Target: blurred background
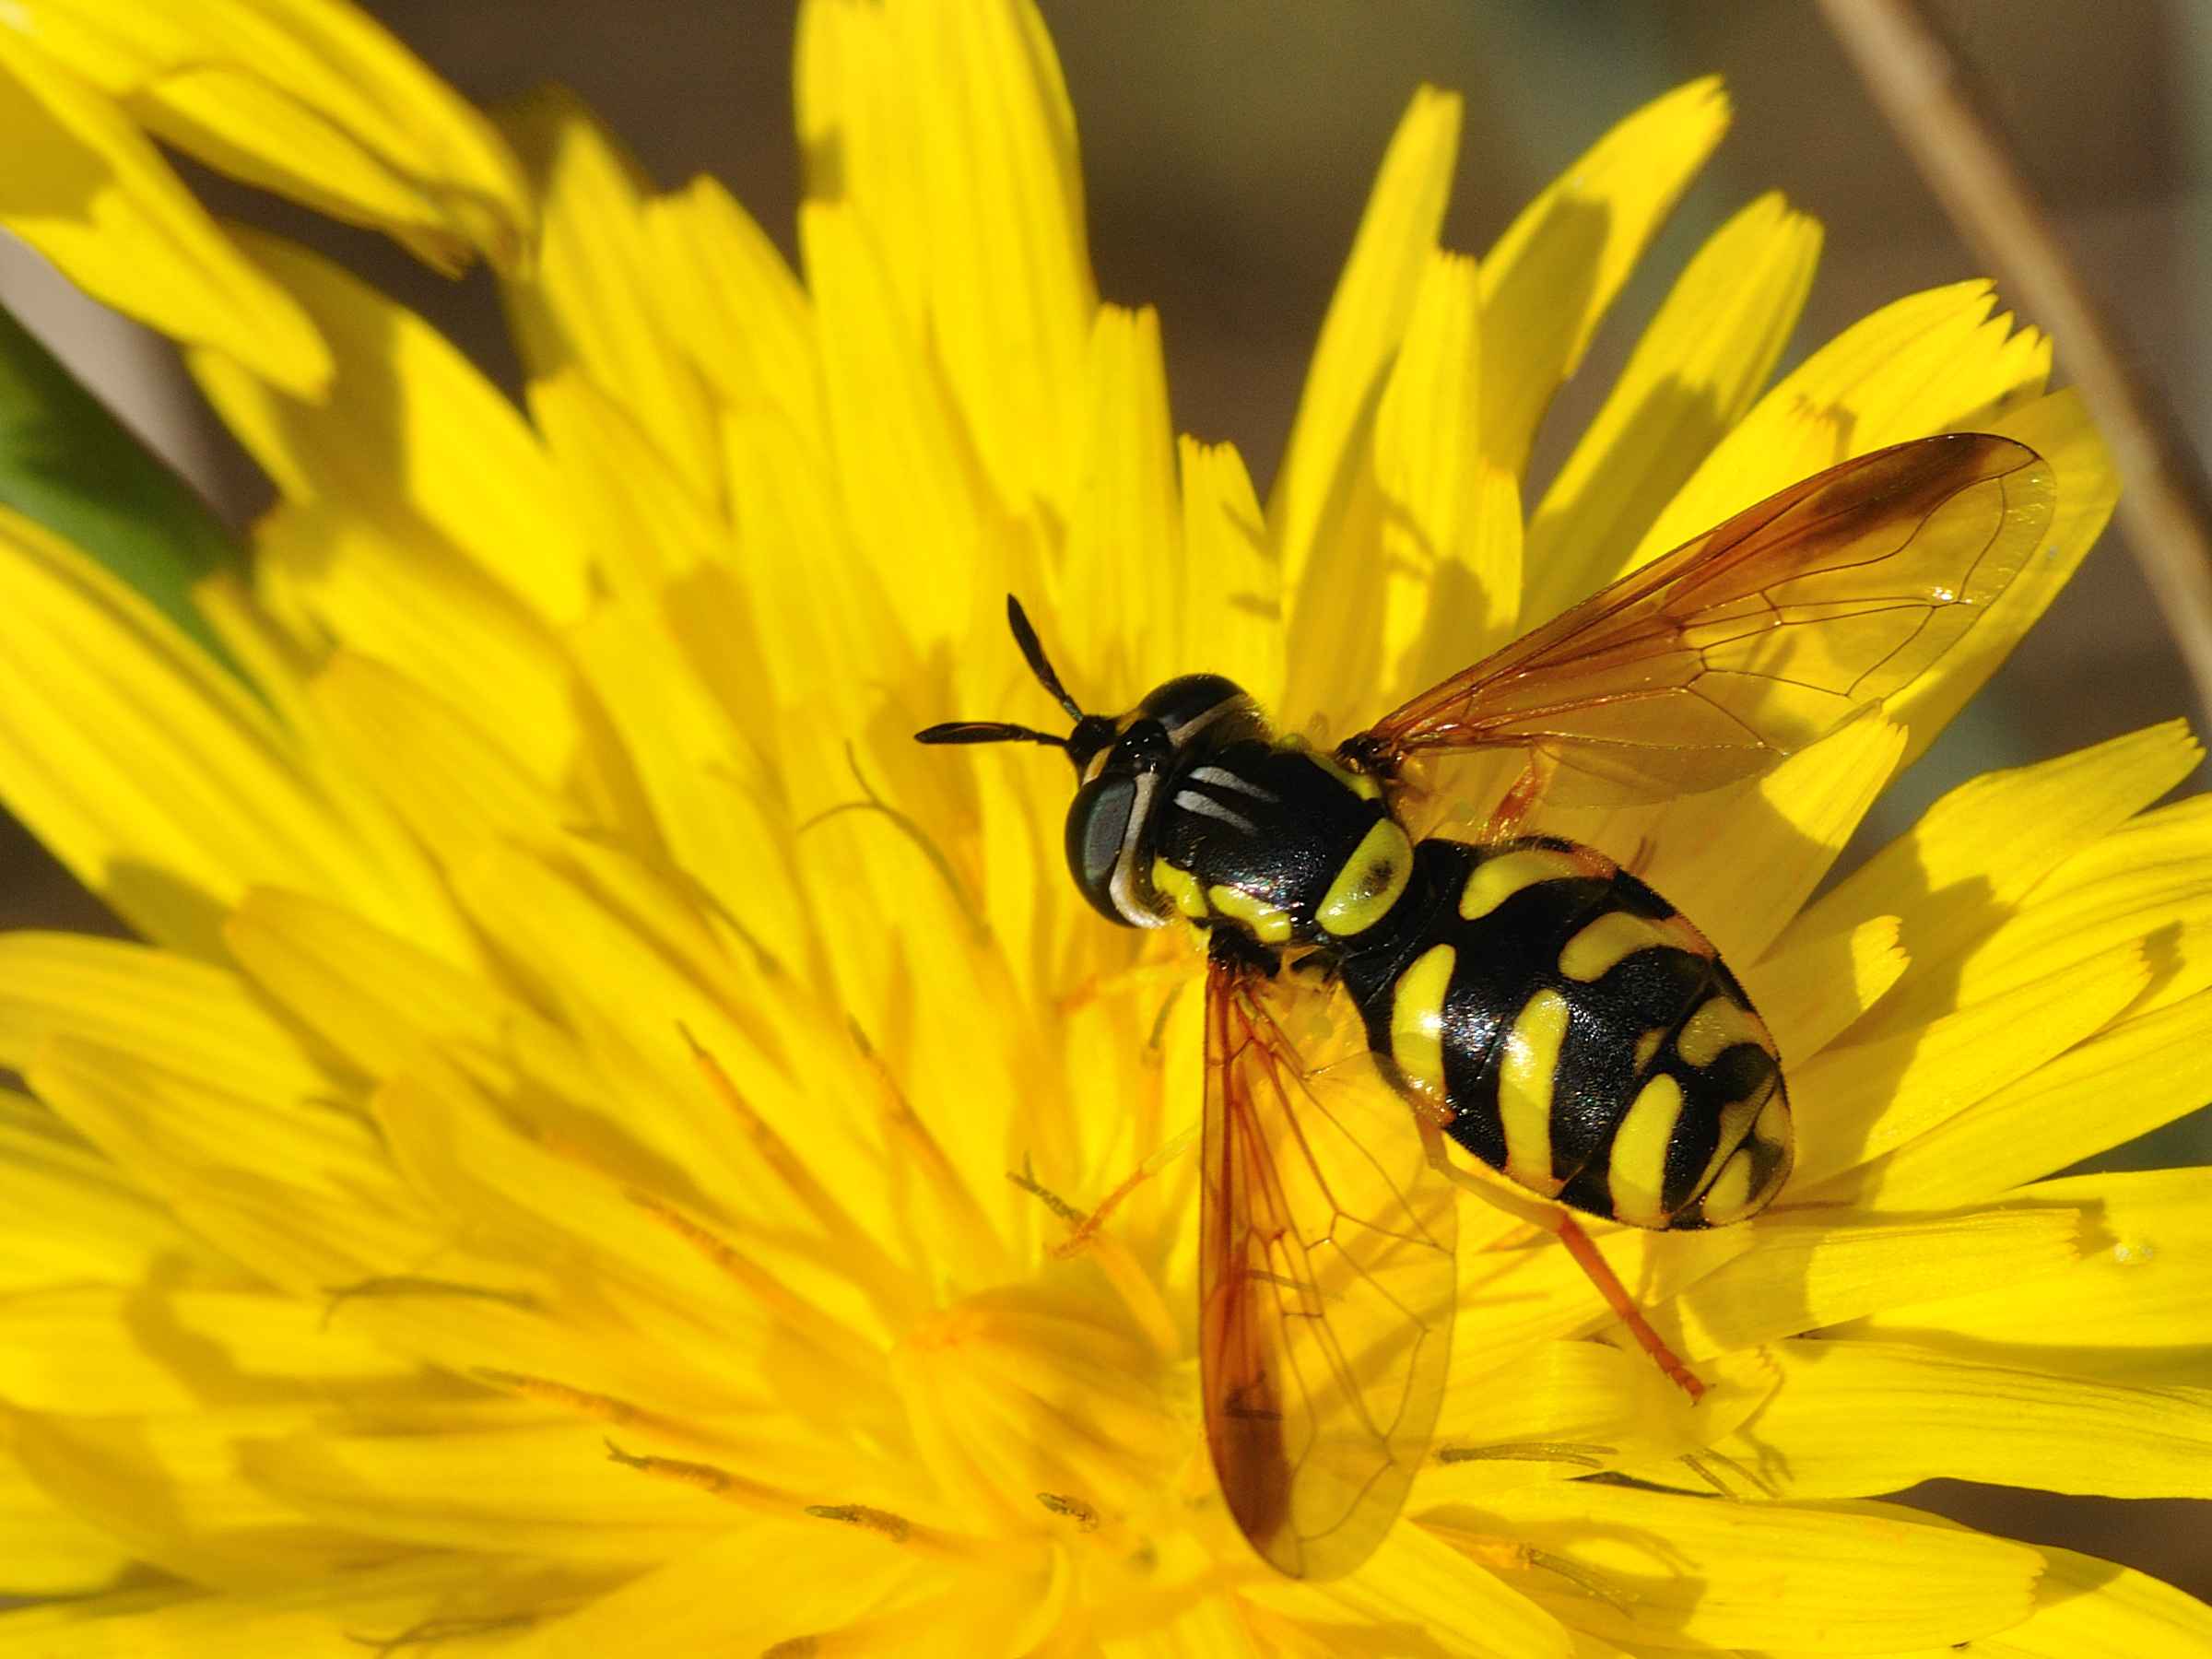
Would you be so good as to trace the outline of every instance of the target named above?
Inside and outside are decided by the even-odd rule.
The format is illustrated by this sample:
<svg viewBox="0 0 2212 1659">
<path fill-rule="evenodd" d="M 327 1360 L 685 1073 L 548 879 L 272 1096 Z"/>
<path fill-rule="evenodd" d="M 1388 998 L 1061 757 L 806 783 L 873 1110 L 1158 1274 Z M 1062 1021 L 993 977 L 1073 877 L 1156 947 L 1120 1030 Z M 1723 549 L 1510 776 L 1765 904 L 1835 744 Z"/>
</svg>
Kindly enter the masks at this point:
<svg viewBox="0 0 2212 1659">
<path fill-rule="evenodd" d="M 1104 298 L 1160 310 L 1178 427 L 1240 444 L 1265 495 L 1288 431 L 1311 346 L 1386 139 L 1418 84 L 1427 80 L 1465 94 L 1462 159 L 1446 241 L 1479 254 L 1521 206 L 1617 118 L 1686 78 L 1722 72 L 1737 110 L 1731 135 L 1619 302 L 1535 456 L 1539 488 L 1691 250 L 1734 209 L 1771 188 L 1826 224 L 1824 261 L 1784 370 L 1844 325 L 1902 293 L 1985 272 L 1948 224 L 1811 6 L 1800 0 L 1678 0 L 1665 6 L 1603 0 L 1406 0 L 1189 5 L 1186 0 L 1043 0 L 1079 124 L 1093 258 Z M 2074 255 L 2170 398 L 2200 455 L 2212 436 L 2212 7 L 2193 0 L 1947 0 L 1936 10 L 1985 88 Z M 627 13 L 593 0 L 363 0 L 465 95 L 492 104 L 548 78 L 568 83 L 601 112 L 663 187 L 706 171 L 725 181 L 789 253 L 799 190 L 788 77 L 794 21 L 789 0 L 666 0 Z M 1999 677 L 1887 799 L 1866 834 L 1885 840 L 1954 782 L 2186 713 L 2206 726 L 2168 627 L 2116 529 Z M 165 348 L 78 301 L 22 251 L 0 238 L 0 302 L 27 319 L 238 523 L 259 509 L 264 487 L 203 414 Z M 2056 1499 L 1944 1483 L 1913 1500 L 1995 1530 L 2124 1560 L 2212 1596 L 2212 1513 L 2205 1506 Z M 512 388 L 518 378 L 488 280 L 442 281 L 372 236 L 349 231 L 200 175 L 216 205 L 327 249 L 428 316 Z M 113 925 L 13 824 L 0 827 L 0 926 Z M 2212 1119 L 2203 1114 L 2105 1162 L 2212 1161 Z"/>
</svg>

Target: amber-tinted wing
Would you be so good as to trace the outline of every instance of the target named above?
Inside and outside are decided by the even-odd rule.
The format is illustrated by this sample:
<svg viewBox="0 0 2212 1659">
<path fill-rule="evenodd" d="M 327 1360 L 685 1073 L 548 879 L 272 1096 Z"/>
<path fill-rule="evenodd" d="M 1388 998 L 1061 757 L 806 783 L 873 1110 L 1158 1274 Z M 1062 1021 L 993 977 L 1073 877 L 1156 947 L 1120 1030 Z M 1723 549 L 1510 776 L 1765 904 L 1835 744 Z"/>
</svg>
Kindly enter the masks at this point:
<svg viewBox="0 0 2212 1659">
<path fill-rule="evenodd" d="M 1454 1218 L 1451 1184 L 1427 1164 L 1410 1106 L 1382 1080 L 1346 996 L 1288 972 L 1273 982 L 1216 960 L 1208 981 L 1201 1263 L 1201 1373 L 1209 1449 L 1230 1510 L 1256 1550 L 1282 1571 L 1299 1578 L 1329 1578 L 1355 1569 L 1382 1539 L 1425 1453 L 1446 1380 L 1454 1285 Z"/>
<path fill-rule="evenodd" d="M 1698 792 L 1753 773 L 1832 729 L 1853 712 L 1900 690 L 1954 646 L 2041 545 L 2055 505 L 2053 472 L 2032 450 L 2000 436 L 1955 433 L 1907 442 L 1845 462 L 1785 490 L 1629 575 L 1489 657 L 1402 706 L 1354 742 L 1386 766 L 1423 751 L 1515 746 L 1545 753 L 1559 766 L 1551 799 L 1591 804 Z"/>
</svg>

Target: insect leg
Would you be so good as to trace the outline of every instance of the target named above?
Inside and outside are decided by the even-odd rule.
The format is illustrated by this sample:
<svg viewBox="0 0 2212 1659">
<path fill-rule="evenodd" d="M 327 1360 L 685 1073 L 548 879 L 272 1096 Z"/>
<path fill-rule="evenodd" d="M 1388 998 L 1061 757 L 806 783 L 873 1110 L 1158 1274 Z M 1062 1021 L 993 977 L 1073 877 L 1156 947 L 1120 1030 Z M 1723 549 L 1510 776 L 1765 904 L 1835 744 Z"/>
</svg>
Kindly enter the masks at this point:
<svg viewBox="0 0 2212 1659">
<path fill-rule="evenodd" d="M 1501 1182 L 1485 1181 L 1453 1160 L 1441 1125 L 1430 1112 L 1415 1111 L 1429 1161 L 1455 1184 L 1477 1194 L 1481 1199 L 1559 1237 L 1615 1314 L 1660 1370 L 1696 1401 L 1707 1388 L 1650 1324 L 1637 1303 L 1591 1239 L 1568 1209 L 1523 1194 L 1507 1191 Z"/>
<path fill-rule="evenodd" d="M 1615 1313 L 1663 1372 L 1686 1392 L 1693 1401 L 1702 1396 L 1707 1388 L 1649 1324 L 1629 1291 L 1571 1213 L 1561 1208 L 1556 1212 L 1555 1230 Z"/>
<path fill-rule="evenodd" d="M 1526 821 L 1540 805 L 1559 765 L 1555 756 L 1542 749 L 1530 750 L 1522 771 L 1489 815 L 1479 838 L 1488 844 L 1511 840 L 1523 833 Z"/>
</svg>

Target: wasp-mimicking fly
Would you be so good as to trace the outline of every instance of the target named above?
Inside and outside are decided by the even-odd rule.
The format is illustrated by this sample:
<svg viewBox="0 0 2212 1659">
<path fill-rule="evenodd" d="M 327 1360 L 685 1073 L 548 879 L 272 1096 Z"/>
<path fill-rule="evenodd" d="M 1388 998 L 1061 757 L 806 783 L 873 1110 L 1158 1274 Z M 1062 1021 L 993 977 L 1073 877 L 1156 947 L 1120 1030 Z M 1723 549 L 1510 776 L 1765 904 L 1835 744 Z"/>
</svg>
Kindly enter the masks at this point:
<svg viewBox="0 0 2212 1659">
<path fill-rule="evenodd" d="M 1201 1261 L 1201 1380 L 1211 1455 L 1231 1513 L 1260 1555 L 1295 1577 L 1328 1577 L 1364 1560 L 1400 1509 L 1442 1398 L 1454 1297 L 1454 1156 L 1469 1155 L 1537 1199 L 1529 1211 L 1564 1237 L 1646 1348 L 1694 1395 L 1700 1384 L 1653 1333 L 1571 1217 L 1573 1210 L 1653 1230 L 1723 1226 L 1757 1215 L 1788 1179 L 1794 1137 L 1781 1054 L 1740 982 L 1693 921 L 1594 848 L 1524 830 L 1540 804 L 1664 799 L 1747 778 L 1912 683 L 1956 644 L 2041 544 L 2054 510 L 2053 475 L 2035 453 L 2004 437 L 1957 433 L 1908 442 L 1845 462 L 1750 508 L 1418 697 L 1329 753 L 1275 732 L 1252 697 L 1217 674 L 1173 678 L 1118 718 L 1084 712 L 1063 687 L 1018 604 L 1008 618 L 1031 671 L 1076 724 L 1065 735 L 1000 722 L 951 722 L 918 734 L 924 743 L 1035 742 L 1063 748 L 1079 778 L 1066 823 L 1066 859 L 1082 895 L 1110 922 L 1144 928 L 1186 920 L 1208 941 Z M 1465 840 L 1409 835 L 1406 809 L 1431 758 L 1477 748 L 1521 750 L 1524 769 L 1480 831 Z M 1348 1065 L 1309 1037 L 1335 1010 L 1362 1027 L 1367 1058 Z"/>
</svg>

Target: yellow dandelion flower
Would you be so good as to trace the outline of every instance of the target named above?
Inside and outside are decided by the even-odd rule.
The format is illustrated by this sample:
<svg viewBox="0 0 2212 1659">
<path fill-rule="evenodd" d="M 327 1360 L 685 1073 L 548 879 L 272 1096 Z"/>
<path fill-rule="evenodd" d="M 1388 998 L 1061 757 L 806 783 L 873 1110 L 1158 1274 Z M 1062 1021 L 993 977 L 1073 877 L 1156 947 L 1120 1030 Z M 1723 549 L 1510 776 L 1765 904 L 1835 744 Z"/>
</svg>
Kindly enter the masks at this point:
<svg viewBox="0 0 2212 1659">
<path fill-rule="evenodd" d="M 1459 104 L 1424 90 L 1393 140 L 1319 343 L 1283 472 L 1265 510 L 1235 451 L 1174 436 L 1156 317 L 1098 302 L 1088 266 L 1073 119 L 1047 37 L 1029 6 L 813 2 L 800 29 L 803 280 L 712 182 L 656 194 L 584 110 L 553 96 L 486 118 L 336 0 L 202 0 L 116 12 L 91 0 L 0 0 L 0 218 L 91 293 L 176 337 L 210 400 L 277 486 L 243 575 L 217 562 L 184 612 L 92 557 L 103 530 L 37 496 L 0 510 L 0 794 L 144 942 L 15 933 L 0 947 L 0 1590 L 46 1602 L 0 1617 L 0 1653 L 2169 1653 L 2212 1649 L 2212 1612 L 2127 1568 L 1974 1533 L 1880 1499 L 1933 1475 L 2112 1496 L 2212 1496 L 2210 1231 L 2202 1171 L 2046 1178 L 2200 1103 L 2212 1008 L 2212 819 L 2200 798 L 2158 806 L 2199 752 L 2176 724 L 1964 786 L 1870 862 L 1813 898 L 1871 798 L 1978 686 L 2088 551 L 2112 501 L 2112 469 L 2073 397 L 2045 392 L 2050 349 L 1971 282 L 1899 300 L 1768 384 L 1814 270 L 1818 228 L 1771 196 L 1747 206 L 1690 262 L 1555 482 L 1522 501 L 1530 437 L 1647 241 L 1727 124 L 1716 85 L 1687 86 L 1606 134 L 1477 260 L 1439 247 Z M 1450 1387 L 1400 1520 L 1356 1571 L 1297 1581 L 1263 1563 L 1232 1523 L 1207 1456 L 1198 1382 L 1200 971 L 1191 952 L 1104 925 L 1057 870 L 1067 778 L 1030 749 L 924 750 L 928 721 L 1043 707 L 999 619 L 1010 590 L 1036 609 L 1069 685 L 1102 702 L 1201 667 L 1234 677 L 1292 729 L 1349 733 L 1593 589 L 1821 467 L 1907 439 L 1971 429 L 2027 444 L 2054 481 L 2056 514 L 1999 602 L 1938 667 L 1755 778 L 1648 806 L 1546 809 L 1543 827 L 1633 861 L 1734 963 L 1785 1058 L 1799 1140 L 1788 1190 L 1758 1219 L 1697 1233 L 1591 1228 L 1665 1342 L 1709 1387 L 1695 1405 L 1628 1342 L 1567 1253 L 1509 1213 L 1462 1201 Z M 529 385 L 519 411 L 422 322 L 314 254 L 206 216 L 155 142 L 454 262 L 477 250 L 498 265 Z"/>
</svg>

